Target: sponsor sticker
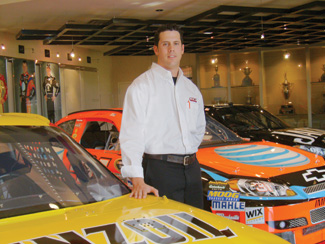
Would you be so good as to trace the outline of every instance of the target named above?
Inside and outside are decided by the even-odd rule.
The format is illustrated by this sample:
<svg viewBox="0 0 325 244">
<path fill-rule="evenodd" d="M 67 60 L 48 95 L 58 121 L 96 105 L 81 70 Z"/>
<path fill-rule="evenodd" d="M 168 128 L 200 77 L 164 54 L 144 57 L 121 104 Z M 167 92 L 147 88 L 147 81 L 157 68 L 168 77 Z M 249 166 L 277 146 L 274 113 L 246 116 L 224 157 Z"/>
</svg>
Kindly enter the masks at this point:
<svg viewBox="0 0 325 244">
<path fill-rule="evenodd" d="M 207 199 L 213 201 L 239 201 L 240 197 L 239 193 L 235 193 L 228 191 L 208 191 L 208 194 Z"/>
<path fill-rule="evenodd" d="M 212 210 L 221 211 L 245 211 L 245 202 L 241 201 L 212 201 Z"/>
<path fill-rule="evenodd" d="M 247 224 L 265 224 L 265 222 L 264 207 L 247 207 L 245 211 L 246 223 Z"/>
<path fill-rule="evenodd" d="M 321 182 L 325 181 L 325 169 L 320 170 L 322 169 L 312 168 L 314 169 L 310 169 L 306 170 L 306 173 L 302 174 L 306 182 L 314 181 L 314 180 L 320 183 Z"/>
<path fill-rule="evenodd" d="M 325 197 L 317 199 L 316 198 L 315 204 L 315 208 L 321 207 L 321 206 L 325 205 Z"/>
<path fill-rule="evenodd" d="M 229 187 L 228 183 L 221 181 L 210 181 L 209 184 L 209 189 L 215 191 L 229 191 Z"/>
<path fill-rule="evenodd" d="M 239 222 L 240 222 L 240 212 L 230 211 L 215 211 L 215 214 L 220 216 L 223 217 L 227 218 L 231 220 L 233 220 Z"/>
</svg>

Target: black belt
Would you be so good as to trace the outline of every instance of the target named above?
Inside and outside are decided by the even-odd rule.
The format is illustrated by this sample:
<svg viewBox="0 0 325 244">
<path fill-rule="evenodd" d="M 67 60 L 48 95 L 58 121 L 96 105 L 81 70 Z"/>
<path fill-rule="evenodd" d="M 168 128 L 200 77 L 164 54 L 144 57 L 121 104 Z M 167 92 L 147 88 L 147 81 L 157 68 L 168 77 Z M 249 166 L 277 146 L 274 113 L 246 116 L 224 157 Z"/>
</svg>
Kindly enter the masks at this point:
<svg viewBox="0 0 325 244">
<path fill-rule="evenodd" d="M 144 153 L 143 157 L 146 158 L 150 159 L 163 160 L 169 162 L 176 163 L 184 165 L 189 165 L 196 161 L 196 154 L 184 155 L 166 154 L 148 154 Z"/>
</svg>

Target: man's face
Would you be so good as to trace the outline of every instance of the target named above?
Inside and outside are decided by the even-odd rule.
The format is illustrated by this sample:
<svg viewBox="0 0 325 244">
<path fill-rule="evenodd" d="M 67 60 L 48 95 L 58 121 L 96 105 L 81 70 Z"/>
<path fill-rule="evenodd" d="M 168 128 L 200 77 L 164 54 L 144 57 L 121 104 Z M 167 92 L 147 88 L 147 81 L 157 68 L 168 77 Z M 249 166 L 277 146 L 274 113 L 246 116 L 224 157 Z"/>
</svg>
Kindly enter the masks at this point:
<svg viewBox="0 0 325 244">
<path fill-rule="evenodd" d="M 22 65 L 23 72 L 26 73 L 28 69 L 27 70 L 27 65 L 28 64 L 24 63 Z"/>
<path fill-rule="evenodd" d="M 158 47 L 154 45 L 154 51 L 158 58 L 158 64 L 165 68 L 173 73 L 178 71 L 179 66 L 182 55 L 184 52 L 184 46 L 181 42 L 180 35 L 178 31 L 165 31 L 160 33 Z M 174 73 L 173 76 L 175 75 Z"/>
</svg>

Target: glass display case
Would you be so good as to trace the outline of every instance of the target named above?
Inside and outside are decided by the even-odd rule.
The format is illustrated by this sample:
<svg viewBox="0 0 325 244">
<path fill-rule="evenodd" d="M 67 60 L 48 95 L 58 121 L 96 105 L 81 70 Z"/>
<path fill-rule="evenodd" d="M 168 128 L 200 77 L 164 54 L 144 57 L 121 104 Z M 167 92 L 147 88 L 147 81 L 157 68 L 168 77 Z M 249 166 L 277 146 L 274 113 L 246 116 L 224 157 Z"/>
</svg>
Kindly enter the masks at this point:
<svg viewBox="0 0 325 244">
<path fill-rule="evenodd" d="M 231 92 L 232 102 L 236 104 L 260 104 L 259 93 L 259 76 L 258 53 L 256 52 L 247 52 L 243 53 L 236 53 L 230 54 L 231 83 Z"/>
<path fill-rule="evenodd" d="M 325 46 L 302 46 L 298 45 L 295 47 L 277 49 L 246 52 L 224 52 L 221 54 L 200 54 L 198 60 L 199 84 L 204 100 L 206 104 L 217 103 L 232 102 L 236 104 L 259 104 L 272 113 L 279 117 L 292 126 L 297 127 L 309 127 L 325 129 Z"/>
<path fill-rule="evenodd" d="M 312 120 L 312 128 L 318 128 L 325 129 L 325 47 L 314 47 L 310 49 L 310 58 L 311 68 L 310 66 L 311 74 L 311 98 Z"/>
<path fill-rule="evenodd" d="M 205 104 L 212 104 L 223 103 L 228 102 L 228 94 L 227 87 L 228 89 L 227 72 L 227 56 L 223 54 L 219 55 L 212 55 L 200 56 L 199 60 L 200 64 L 199 65 L 200 89 L 204 99 Z"/>
</svg>

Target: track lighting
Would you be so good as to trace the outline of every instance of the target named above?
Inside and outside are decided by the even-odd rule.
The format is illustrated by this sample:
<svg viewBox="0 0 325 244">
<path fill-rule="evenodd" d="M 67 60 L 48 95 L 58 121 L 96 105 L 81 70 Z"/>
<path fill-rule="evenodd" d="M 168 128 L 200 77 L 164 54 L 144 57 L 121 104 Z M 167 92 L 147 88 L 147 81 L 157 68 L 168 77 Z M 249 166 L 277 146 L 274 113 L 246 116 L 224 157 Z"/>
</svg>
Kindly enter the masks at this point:
<svg viewBox="0 0 325 244">
<path fill-rule="evenodd" d="M 287 50 L 284 54 L 284 59 L 289 59 L 290 58 L 290 54 Z"/>
<path fill-rule="evenodd" d="M 4 44 L 1 44 L 1 49 L 3 50 L 7 49 L 6 48 Z"/>
<path fill-rule="evenodd" d="M 72 51 L 70 53 L 71 58 L 74 58 L 75 56 L 74 50 L 72 48 Z"/>
</svg>

